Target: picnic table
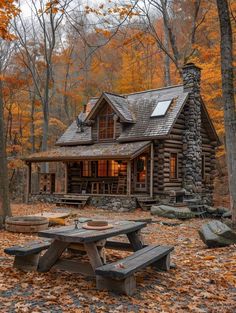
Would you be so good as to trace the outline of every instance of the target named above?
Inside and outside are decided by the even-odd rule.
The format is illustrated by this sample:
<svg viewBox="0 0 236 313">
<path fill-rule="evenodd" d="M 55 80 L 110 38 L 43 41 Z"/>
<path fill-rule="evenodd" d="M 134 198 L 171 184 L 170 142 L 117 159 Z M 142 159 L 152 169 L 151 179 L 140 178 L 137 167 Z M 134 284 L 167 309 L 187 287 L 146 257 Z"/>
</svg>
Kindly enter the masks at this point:
<svg viewBox="0 0 236 313">
<path fill-rule="evenodd" d="M 38 271 L 45 272 L 58 263 L 57 268 L 62 268 L 67 265 L 67 269 L 70 269 L 69 263 L 71 264 L 71 268 L 75 269 L 75 264 L 71 262 L 59 260 L 63 252 L 69 247 L 76 248 L 76 244 L 79 250 L 84 248 L 88 256 L 91 267 L 90 274 L 92 274 L 91 269 L 94 273 L 96 268 L 102 266 L 104 263 L 102 257 L 101 250 L 105 245 L 107 239 L 113 237 L 124 234 L 127 235 L 129 241 L 133 250 L 136 251 L 143 248 L 143 244 L 140 238 L 140 230 L 148 224 L 144 222 L 122 221 L 114 221 L 116 222 L 111 222 L 112 228 L 104 230 L 93 230 L 84 228 L 83 224 L 74 226 L 74 225 L 47 230 L 37 233 L 41 237 L 52 238 L 53 240 L 51 244 L 43 256 L 39 260 Z M 78 262 L 77 271 L 83 274 L 88 274 L 88 266 L 83 263 L 82 264 Z"/>
<path fill-rule="evenodd" d="M 110 228 L 99 230 L 89 228 L 83 223 L 40 231 L 37 235 L 47 238 L 36 242 L 32 242 L 22 246 L 15 246 L 4 249 L 5 253 L 15 256 L 14 267 L 25 270 L 36 270 L 40 272 L 46 272 L 53 268 L 51 267 L 75 273 L 79 273 L 91 276 L 96 276 L 96 283 L 97 289 L 106 289 L 124 293 L 128 295 L 132 295 L 136 288 L 136 280 L 134 275 L 137 271 L 150 265 L 159 270 L 170 270 L 170 252 L 175 248 L 168 246 L 164 246 L 156 244 L 144 245 L 141 236 L 141 230 L 148 225 L 146 222 L 129 221 L 109 221 Z M 105 248 L 134 251 L 127 257 L 111 263 L 106 264 L 104 253 Z M 69 249 L 85 251 L 90 262 L 85 262 L 84 258 L 69 259 L 64 255 L 62 255 L 64 251 Z M 121 235 L 126 235 L 128 239 L 129 243 L 116 240 L 113 241 L 109 239 Z M 41 257 L 42 250 L 47 250 Z"/>
</svg>

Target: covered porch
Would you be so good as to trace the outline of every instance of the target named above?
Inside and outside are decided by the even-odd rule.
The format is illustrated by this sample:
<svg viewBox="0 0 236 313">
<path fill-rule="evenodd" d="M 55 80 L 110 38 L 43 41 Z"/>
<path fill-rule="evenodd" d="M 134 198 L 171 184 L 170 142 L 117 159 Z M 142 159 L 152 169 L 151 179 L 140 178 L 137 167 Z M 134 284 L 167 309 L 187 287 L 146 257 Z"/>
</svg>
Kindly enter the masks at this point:
<svg viewBox="0 0 236 313">
<path fill-rule="evenodd" d="M 27 179 L 26 202 L 32 194 L 57 194 L 58 190 L 56 186 L 63 181 L 63 187 L 60 191 L 60 194 L 97 196 L 101 195 L 112 196 L 130 196 L 140 194 L 144 194 L 153 197 L 153 171 L 154 165 L 153 148 L 153 144 L 147 140 L 143 142 L 136 142 L 120 144 L 118 143 L 99 143 L 91 145 L 75 146 L 67 146 L 59 147 L 50 151 L 33 154 L 27 158 L 24 159 L 27 165 Z M 32 169 L 37 164 L 38 173 L 38 185 L 36 189 L 32 182 Z M 57 171 L 52 169 L 54 163 L 59 163 L 63 168 L 63 177 L 58 175 Z M 49 164 L 47 173 L 41 171 L 40 167 L 45 162 Z"/>
</svg>

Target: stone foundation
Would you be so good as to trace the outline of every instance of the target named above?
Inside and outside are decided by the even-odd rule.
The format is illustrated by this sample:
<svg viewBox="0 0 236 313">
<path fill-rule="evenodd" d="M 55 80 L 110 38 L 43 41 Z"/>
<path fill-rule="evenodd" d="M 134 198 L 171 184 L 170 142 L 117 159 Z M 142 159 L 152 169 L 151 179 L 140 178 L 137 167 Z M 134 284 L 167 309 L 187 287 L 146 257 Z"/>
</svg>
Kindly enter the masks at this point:
<svg viewBox="0 0 236 313">
<path fill-rule="evenodd" d="M 127 212 L 135 210 L 138 207 L 136 197 L 122 197 L 116 196 L 118 197 L 100 196 L 94 196 L 89 198 L 88 203 L 89 205 L 102 209 L 119 212 Z"/>
<path fill-rule="evenodd" d="M 115 196 L 117 197 L 105 196 L 99 196 L 93 195 L 95 196 L 90 196 L 87 202 L 88 205 L 98 208 L 112 211 L 121 212 L 127 212 L 135 210 L 138 206 L 137 200 L 136 197 L 123 197 Z M 38 195 L 31 195 L 30 198 L 30 202 L 38 202 L 55 203 L 58 198 L 58 197 L 52 194 L 40 194 Z"/>
<path fill-rule="evenodd" d="M 51 203 L 55 203 L 55 202 L 58 198 L 58 197 L 52 194 L 37 194 L 39 195 L 34 194 L 36 195 L 32 195 L 29 197 L 29 201 L 34 203 L 34 202 Z"/>
</svg>

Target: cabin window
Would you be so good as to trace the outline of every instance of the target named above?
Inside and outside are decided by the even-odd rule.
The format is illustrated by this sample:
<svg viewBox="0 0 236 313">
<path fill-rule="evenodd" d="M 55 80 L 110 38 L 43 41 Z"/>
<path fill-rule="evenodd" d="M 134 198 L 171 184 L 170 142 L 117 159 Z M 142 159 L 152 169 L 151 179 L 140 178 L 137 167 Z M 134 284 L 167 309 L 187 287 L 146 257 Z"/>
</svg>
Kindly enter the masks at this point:
<svg viewBox="0 0 236 313">
<path fill-rule="evenodd" d="M 203 154 L 201 158 L 201 162 L 202 176 L 202 180 L 206 179 L 205 178 L 205 155 Z"/>
<path fill-rule="evenodd" d="M 98 163 L 98 175 L 99 177 L 103 177 L 107 176 L 107 161 L 105 160 L 99 160 Z"/>
<path fill-rule="evenodd" d="M 83 161 L 83 177 L 88 177 L 92 176 L 92 172 L 91 163 L 90 161 Z"/>
<path fill-rule="evenodd" d="M 146 179 L 146 163 L 147 161 L 146 156 L 142 156 L 137 159 L 136 167 L 137 177 L 137 182 L 141 183 L 145 183 Z"/>
<path fill-rule="evenodd" d="M 178 177 L 178 157 L 177 153 L 171 153 L 170 156 L 170 179 L 177 179 Z"/>
<path fill-rule="evenodd" d="M 105 109 L 103 110 L 99 116 L 99 139 L 101 140 L 112 139 L 114 135 L 114 125 L 113 112 L 110 106 L 107 105 Z"/>
<path fill-rule="evenodd" d="M 119 166 L 117 162 L 113 160 L 111 161 L 107 161 L 109 162 L 108 171 L 108 176 L 118 176 L 119 168 Z"/>
<path fill-rule="evenodd" d="M 110 161 L 104 160 L 99 160 L 98 163 L 98 177 L 109 177 L 118 176 L 119 166 L 118 168 L 118 163 L 113 160 L 108 160 Z"/>
</svg>

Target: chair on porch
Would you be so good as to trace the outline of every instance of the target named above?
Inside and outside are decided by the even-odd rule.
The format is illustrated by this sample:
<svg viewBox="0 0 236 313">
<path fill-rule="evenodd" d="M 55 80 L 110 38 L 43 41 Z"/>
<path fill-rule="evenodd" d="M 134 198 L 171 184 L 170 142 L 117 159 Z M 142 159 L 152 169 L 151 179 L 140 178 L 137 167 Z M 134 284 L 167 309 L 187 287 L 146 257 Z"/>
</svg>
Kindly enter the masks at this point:
<svg viewBox="0 0 236 313">
<path fill-rule="evenodd" d="M 86 194 L 87 192 L 88 185 L 88 181 L 83 181 L 82 183 L 81 181 L 80 187 L 80 191 L 82 194 Z"/>
<path fill-rule="evenodd" d="M 102 190 L 103 194 L 110 194 L 111 192 L 111 186 L 110 182 L 104 181 L 102 183 Z"/>
<path fill-rule="evenodd" d="M 126 192 L 127 182 L 127 178 L 124 176 L 120 176 L 118 177 L 117 190 L 117 194 L 122 193 L 120 194 L 124 194 Z"/>
<path fill-rule="evenodd" d="M 99 194 L 100 190 L 100 183 L 98 182 L 91 182 L 91 193 L 94 194 Z"/>
</svg>

